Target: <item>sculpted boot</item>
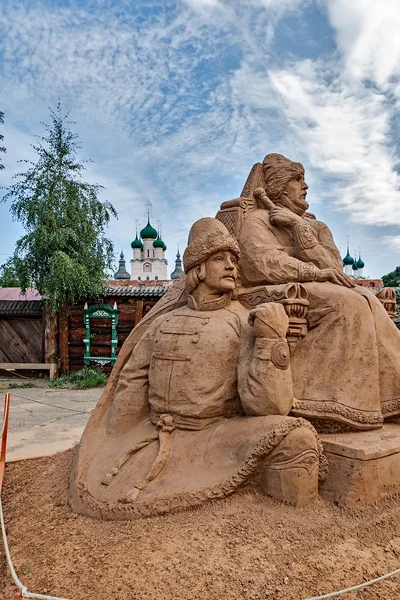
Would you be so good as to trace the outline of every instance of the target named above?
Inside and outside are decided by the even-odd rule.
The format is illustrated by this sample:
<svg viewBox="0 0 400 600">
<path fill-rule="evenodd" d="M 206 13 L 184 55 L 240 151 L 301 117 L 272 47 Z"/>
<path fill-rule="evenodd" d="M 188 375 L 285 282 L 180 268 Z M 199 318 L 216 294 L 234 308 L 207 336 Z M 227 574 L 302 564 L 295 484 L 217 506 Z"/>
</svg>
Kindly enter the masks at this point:
<svg viewBox="0 0 400 600">
<path fill-rule="evenodd" d="M 316 438 L 310 430 L 304 427 L 300 427 L 290 432 L 271 453 L 262 476 L 261 485 L 262 492 L 281 502 L 301 507 L 315 500 L 318 496 L 318 486 L 319 456 Z"/>
</svg>

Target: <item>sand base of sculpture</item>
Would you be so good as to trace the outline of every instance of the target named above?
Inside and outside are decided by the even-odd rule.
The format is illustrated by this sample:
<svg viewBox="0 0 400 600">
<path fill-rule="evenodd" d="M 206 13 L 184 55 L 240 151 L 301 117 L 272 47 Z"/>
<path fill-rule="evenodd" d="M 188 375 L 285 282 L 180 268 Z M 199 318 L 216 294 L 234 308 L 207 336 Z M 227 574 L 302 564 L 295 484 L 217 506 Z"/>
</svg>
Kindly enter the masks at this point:
<svg viewBox="0 0 400 600">
<path fill-rule="evenodd" d="M 353 508 L 365 504 L 373 502 L 400 490 L 400 423 L 387 423 L 381 429 L 357 433 L 351 432 L 320 435 L 329 464 L 328 476 L 320 487 L 319 492 L 322 497 L 330 501 Z"/>
</svg>

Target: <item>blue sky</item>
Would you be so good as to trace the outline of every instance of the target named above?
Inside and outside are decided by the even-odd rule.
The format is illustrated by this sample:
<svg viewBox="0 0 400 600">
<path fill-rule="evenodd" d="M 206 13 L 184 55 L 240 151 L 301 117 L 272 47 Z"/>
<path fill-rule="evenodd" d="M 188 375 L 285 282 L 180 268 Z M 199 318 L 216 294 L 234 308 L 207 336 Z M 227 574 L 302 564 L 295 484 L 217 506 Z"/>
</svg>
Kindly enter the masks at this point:
<svg viewBox="0 0 400 600">
<path fill-rule="evenodd" d="M 0 109 L 6 114 L 2 132 L 8 153 L 1 156 L 6 169 L 0 172 L 1 185 L 10 185 L 12 175 L 21 170 L 18 159 L 34 159 L 33 136 L 45 133 L 40 121 L 49 122 L 49 107 L 55 108 L 58 98 L 74 122 L 82 145 L 81 158 L 92 158 L 84 179 L 104 185 L 103 197 L 110 200 L 120 214 L 107 231 L 116 248 L 116 258 L 122 246 L 127 259 L 131 258 L 130 243 L 135 235 L 135 219 L 145 225 L 145 201 L 151 200 L 153 225 L 160 221 L 171 273 L 178 243 L 183 250 L 192 221 L 204 216 L 214 216 L 221 202 L 237 197 L 253 164 L 271 152 L 279 152 L 305 164 L 311 210 L 331 228 L 340 251 L 344 253 L 348 234 L 352 251 L 361 247 L 366 276 L 378 277 L 400 265 L 399 105 L 400 101 L 400 5 L 396 0 L 55 0 L 2 0 L 0 7 Z M 1 204 L 0 264 L 7 259 L 23 229 L 9 216 L 9 206 Z"/>
</svg>

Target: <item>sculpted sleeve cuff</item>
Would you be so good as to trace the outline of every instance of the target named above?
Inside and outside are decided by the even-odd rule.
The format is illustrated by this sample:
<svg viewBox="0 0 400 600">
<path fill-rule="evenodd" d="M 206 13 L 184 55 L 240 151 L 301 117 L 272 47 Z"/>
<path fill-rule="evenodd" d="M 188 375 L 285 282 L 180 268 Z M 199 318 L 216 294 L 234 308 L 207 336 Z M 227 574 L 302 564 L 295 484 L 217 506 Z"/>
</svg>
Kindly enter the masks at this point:
<svg viewBox="0 0 400 600">
<path fill-rule="evenodd" d="M 299 277 L 298 281 L 300 282 L 304 282 L 315 281 L 318 269 L 315 265 L 311 263 L 299 262 Z"/>
<path fill-rule="evenodd" d="M 290 357 L 289 347 L 286 339 L 278 338 L 273 339 L 261 338 L 256 338 L 253 354 L 253 359 L 257 359 L 266 361 L 268 360 L 272 362 L 274 366 L 280 369 L 288 369 Z"/>
<path fill-rule="evenodd" d="M 314 234 L 313 230 L 307 223 L 303 222 L 303 223 L 294 226 L 293 229 L 294 239 L 296 244 L 299 249 L 310 249 L 318 244 L 318 240 Z"/>
</svg>

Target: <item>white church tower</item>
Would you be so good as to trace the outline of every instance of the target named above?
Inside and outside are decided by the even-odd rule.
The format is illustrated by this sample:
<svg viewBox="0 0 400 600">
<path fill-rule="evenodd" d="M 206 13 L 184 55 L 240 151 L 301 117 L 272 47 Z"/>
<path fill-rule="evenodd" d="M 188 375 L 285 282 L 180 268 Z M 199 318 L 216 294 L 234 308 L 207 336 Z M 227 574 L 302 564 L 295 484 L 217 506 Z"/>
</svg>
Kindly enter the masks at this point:
<svg viewBox="0 0 400 600">
<path fill-rule="evenodd" d="M 159 233 L 150 223 L 150 209 L 151 203 L 147 201 L 148 215 L 148 223 L 140 232 L 140 238 L 137 233 L 135 239 L 131 244 L 133 251 L 133 258 L 131 261 L 131 279 L 142 281 L 151 280 L 168 280 L 167 261 L 165 257 L 166 246 Z"/>
</svg>

